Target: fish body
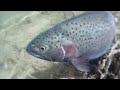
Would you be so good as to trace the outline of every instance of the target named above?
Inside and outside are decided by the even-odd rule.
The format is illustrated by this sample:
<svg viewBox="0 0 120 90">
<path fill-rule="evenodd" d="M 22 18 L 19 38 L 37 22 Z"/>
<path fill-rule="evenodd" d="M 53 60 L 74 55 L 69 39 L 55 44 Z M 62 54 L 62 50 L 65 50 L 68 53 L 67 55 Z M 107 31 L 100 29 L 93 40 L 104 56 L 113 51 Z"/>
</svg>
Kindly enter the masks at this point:
<svg viewBox="0 0 120 90">
<path fill-rule="evenodd" d="M 113 42 L 113 40 L 115 36 L 115 20 L 113 15 L 108 11 L 94 11 L 92 12 L 87 12 L 83 14 L 73 17 L 58 24 L 53 27 L 42 33 L 41 33 L 36 37 L 28 44 L 27 49 L 26 49 L 28 53 L 38 58 L 50 61 L 68 61 L 72 63 L 78 70 L 85 72 L 90 72 L 90 66 L 89 61 L 98 58 L 103 55 L 110 49 Z"/>
</svg>

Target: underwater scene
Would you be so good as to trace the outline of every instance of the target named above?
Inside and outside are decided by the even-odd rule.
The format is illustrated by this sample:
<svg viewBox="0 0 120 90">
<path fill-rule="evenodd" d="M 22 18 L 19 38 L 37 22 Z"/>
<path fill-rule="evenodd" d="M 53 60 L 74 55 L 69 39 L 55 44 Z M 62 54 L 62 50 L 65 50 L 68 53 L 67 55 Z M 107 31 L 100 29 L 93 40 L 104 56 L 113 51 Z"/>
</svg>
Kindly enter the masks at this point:
<svg viewBox="0 0 120 90">
<path fill-rule="evenodd" d="M 0 11 L 0 79 L 120 79 L 120 20 L 120 11 Z"/>
</svg>

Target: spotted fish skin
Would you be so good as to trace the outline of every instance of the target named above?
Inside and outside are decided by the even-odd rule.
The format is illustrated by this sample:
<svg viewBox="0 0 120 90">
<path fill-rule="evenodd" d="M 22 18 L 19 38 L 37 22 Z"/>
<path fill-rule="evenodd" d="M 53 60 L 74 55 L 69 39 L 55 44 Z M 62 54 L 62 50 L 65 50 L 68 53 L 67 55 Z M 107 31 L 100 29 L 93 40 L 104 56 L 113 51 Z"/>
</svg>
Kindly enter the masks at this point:
<svg viewBox="0 0 120 90">
<path fill-rule="evenodd" d="M 27 49 L 26 49 L 28 53 L 38 58 L 50 61 L 68 61 L 72 63 L 78 70 L 85 72 L 90 72 L 90 66 L 89 61 L 92 60 L 93 60 L 101 56 L 107 52 L 111 47 L 113 40 L 115 36 L 115 20 L 111 12 L 107 11 L 95 11 L 91 12 L 87 12 L 78 16 L 73 17 L 58 24 L 53 27 L 42 33 L 41 33 L 36 37 L 28 44 Z"/>
</svg>

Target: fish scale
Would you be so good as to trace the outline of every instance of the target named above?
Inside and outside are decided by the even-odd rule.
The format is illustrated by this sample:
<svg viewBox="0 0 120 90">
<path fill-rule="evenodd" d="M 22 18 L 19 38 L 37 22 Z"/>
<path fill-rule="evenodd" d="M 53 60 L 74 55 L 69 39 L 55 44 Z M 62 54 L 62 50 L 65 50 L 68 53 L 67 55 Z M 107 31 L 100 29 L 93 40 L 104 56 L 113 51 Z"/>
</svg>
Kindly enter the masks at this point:
<svg viewBox="0 0 120 90">
<path fill-rule="evenodd" d="M 111 47 L 113 40 L 115 36 L 115 23 L 114 16 L 108 11 L 94 11 L 90 12 L 87 12 L 83 14 L 73 17 L 64 21 L 60 23 L 40 34 L 28 44 L 27 49 L 26 49 L 29 54 L 38 58 L 50 61 L 57 61 L 61 62 L 68 61 L 72 63 L 77 69 L 84 72 L 88 72 L 91 71 L 91 67 L 89 63 L 90 60 L 94 60 L 105 54 Z"/>
</svg>

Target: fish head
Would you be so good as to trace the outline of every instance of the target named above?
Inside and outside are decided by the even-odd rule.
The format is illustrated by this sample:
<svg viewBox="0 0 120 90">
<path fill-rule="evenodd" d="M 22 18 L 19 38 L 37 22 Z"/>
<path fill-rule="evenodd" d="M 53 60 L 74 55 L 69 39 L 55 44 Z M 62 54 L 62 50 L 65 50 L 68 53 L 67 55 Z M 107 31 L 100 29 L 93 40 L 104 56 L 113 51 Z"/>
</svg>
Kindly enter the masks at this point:
<svg viewBox="0 0 120 90">
<path fill-rule="evenodd" d="M 66 61 L 64 60 L 65 54 L 63 47 L 60 45 L 60 38 L 59 38 L 54 34 L 49 35 L 49 32 L 45 32 L 40 34 L 28 44 L 26 50 L 29 54 L 40 59 L 51 61 L 59 61 L 57 62 Z M 56 37 L 56 39 L 52 38 L 55 37 Z M 59 43 L 58 41 L 59 39 Z"/>
<path fill-rule="evenodd" d="M 28 44 L 26 51 L 33 56 L 38 58 L 50 61 L 65 62 L 69 61 L 73 58 L 76 57 L 76 56 L 78 53 L 74 43 L 68 40 L 66 40 L 66 37 L 62 36 L 62 34 L 56 35 L 57 34 L 52 34 L 50 35 L 49 32 L 45 32 L 43 33 L 42 33 L 39 35 Z M 50 36 L 47 36 L 45 35 L 49 35 Z M 64 37 L 65 38 L 62 38 L 60 37 Z"/>
</svg>

